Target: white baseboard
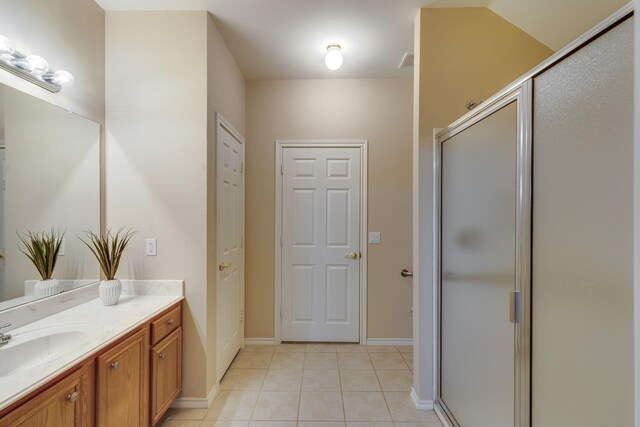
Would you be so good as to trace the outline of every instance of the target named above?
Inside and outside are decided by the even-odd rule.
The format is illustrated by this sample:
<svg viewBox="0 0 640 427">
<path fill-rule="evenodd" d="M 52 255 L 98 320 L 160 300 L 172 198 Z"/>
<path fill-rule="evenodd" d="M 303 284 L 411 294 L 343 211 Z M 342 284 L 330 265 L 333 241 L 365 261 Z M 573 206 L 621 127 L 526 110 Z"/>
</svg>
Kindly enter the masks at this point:
<svg viewBox="0 0 640 427">
<path fill-rule="evenodd" d="M 207 397 L 203 398 L 199 398 L 181 397 L 176 399 L 171 406 L 172 408 L 189 409 L 208 409 L 211 405 L 219 392 L 219 386 L 215 385 L 210 392 Z"/>
<path fill-rule="evenodd" d="M 245 341 L 244 339 L 246 345 L 275 345 L 275 340 L 272 338 L 245 338 Z"/>
<path fill-rule="evenodd" d="M 409 345 L 413 345 L 413 339 L 402 339 L 372 338 L 368 338 L 366 344 L 369 345 L 391 345 L 398 346 Z"/>
<path fill-rule="evenodd" d="M 417 410 L 434 410 L 434 401 L 432 400 L 420 400 L 417 395 L 414 388 L 412 387 L 410 396 Z"/>
</svg>

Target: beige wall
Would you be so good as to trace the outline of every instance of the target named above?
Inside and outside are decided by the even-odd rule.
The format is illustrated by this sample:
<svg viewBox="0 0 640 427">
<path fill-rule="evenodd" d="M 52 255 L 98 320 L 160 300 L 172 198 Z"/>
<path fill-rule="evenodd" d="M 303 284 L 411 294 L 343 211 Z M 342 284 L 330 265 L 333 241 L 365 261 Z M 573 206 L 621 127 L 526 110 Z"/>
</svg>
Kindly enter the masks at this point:
<svg viewBox="0 0 640 427">
<path fill-rule="evenodd" d="M 107 142 L 106 150 L 107 226 L 112 227 L 128 226 L 138 231 L 129 248 L 119 273 L 120 278 L 155 279 L 184 279 L 186 300 L 183 376 L 183 398 L 205 398 L 214 386 L 215 292 L 215 178 L 215 112 L 220 111 L 240 132 L 244 132 L 244 79 L 216 28 L 211 16 L 205 12 L 108 12 L 107 17 Z M 158 255 L 150 258 L 144 255 L 144 239 L 157 237 Z"/>
<path fill-rule="evenodd" d="M 207 120 L 207 213 L 207 304 L 208 308 L 207 313 L 207 384 L 209 390 L 215 383 L 215 319 L 216 315 L 215 304 L 215 282 L 218 272 L 218 261 L 216 254 L 216 112 L 220 112 L 225 119 L 243 136 L 245 131 L 245 80 L 216 26 L 212 15 L 208 14 L 207 21 L 207 59 L 208 63 L 207 78 L 208 103 Z"/>
<path fill-rule="evenodd" d="M 274 295 L 275 139 L 369 139 L 368 214 L 368 229 L 382 232 L 382 245 L 369 245 L 368 274 L 368 338 L 411 338 L 411 281 L 400 276 L 402 268 L 411 268 L 411 140 L 412 118 L 412 83 L 410 79 L 352 80 L 271 80 L 247 82 L 246 219 L 246 336 L 250 338 L 274 338 Z"/>
<path fill-rule="evenodd" d="M 74 86 L 64 88 L 58 94 L 54 94 L 5 71 L 0 70 L 0 82 L 70 110 L 100 123 L 104 123 L 105 93 L 104 79 L 105 71 L 105 12 L 92 0 L 22 0 L 0 2 L 0 34 L 13 41 L 16 49 L 27 54 L 35 54 L 45 57 L 53 69 L 64 69 L 72 73 L 76 78 Z"/>
<path fill-rule="evenodd" d="M 106 172 L 107 226 L 114 228 L 125 226 L 138 231 L 128 248 L 118 274 L 119 278 L 152 279 L 183 279 L 185 283 L 186 301 L 184 317 L 183 396 L 206 397 L 207 290 L 206 277 L 207 92 L 207 12 L 108 12 L 106 18 L 107 103 L 106 108 Z M 157 238 L 158 256 L 145 257 L 144 239 Z"/>
<path fill-rule="evenodd" d="M 486 8 L 457 8 L 453 9 L 422 9 L 417 22 L 416 47 L 415 92 L 420 100 L 415 105 L 414 113 L 417 120 L 414 132 L 414 237 L 414 264 L 421 266 L 414 271 L 414 300 L 418 308 L 414 322 L 414 331 L 420 330 L 414 360 L 414 370 L 419 373 L 414 377 L 414 387 L 420 400 L 431 400 L 433 396 L 432 348 L 433 312 L 432 217 L 433 183 L 432 176 L 433 148 L 432 144 L 434 128 L 443 128 L 466 113 L 465 103 L 471 99 L 478 101 L 486 99 L 552 54 L 551 50 Z"/>
</svg>

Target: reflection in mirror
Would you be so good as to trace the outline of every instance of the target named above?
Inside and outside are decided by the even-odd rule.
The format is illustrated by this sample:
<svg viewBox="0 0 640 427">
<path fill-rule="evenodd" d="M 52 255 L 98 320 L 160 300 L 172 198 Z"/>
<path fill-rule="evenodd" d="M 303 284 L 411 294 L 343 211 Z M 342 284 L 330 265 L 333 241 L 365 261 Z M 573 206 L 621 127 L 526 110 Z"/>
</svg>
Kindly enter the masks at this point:
<svg viewBox="0 0 640 427">
<path fill-rule="evenodd" d="M 37 299 L 34 287 L 40 276 L 31 261 L 20 251 L 21 243 L 19 236 L 29 231 L 39 232 L 55 230 L 65 234 L 53 277 L 59 281 L 61 292 L 99 280 L 99 269 L 95 260 L 77 237 L 85 230 L 100 231 L 100 125 L 31 96 L 0 84 L 0 171 L 4 184 L 0 189 L 0 310 Z"/>
</svg>

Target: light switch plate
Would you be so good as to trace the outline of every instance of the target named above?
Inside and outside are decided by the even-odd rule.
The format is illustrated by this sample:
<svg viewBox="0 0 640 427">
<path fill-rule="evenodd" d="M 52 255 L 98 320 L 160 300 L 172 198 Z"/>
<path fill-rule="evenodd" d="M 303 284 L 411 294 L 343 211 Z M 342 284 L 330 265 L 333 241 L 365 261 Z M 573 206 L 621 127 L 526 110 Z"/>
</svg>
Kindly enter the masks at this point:
<svg viewBox="0 0 640 427">
<path fill-rule="evenodd" d="M 145 251 L 147 256 L 156 256 L 157 254 L 157 242 L 155 238 L 148 238 L 150 239 L 146 239 L 145 247 Z"/>
<path fill-rule="evenodd" d="M 381 242 L 381 233 L 379 232 L 369 232 L 369 240 L 368 238 L 369 244 L 380 244 Z"/>
</svg>

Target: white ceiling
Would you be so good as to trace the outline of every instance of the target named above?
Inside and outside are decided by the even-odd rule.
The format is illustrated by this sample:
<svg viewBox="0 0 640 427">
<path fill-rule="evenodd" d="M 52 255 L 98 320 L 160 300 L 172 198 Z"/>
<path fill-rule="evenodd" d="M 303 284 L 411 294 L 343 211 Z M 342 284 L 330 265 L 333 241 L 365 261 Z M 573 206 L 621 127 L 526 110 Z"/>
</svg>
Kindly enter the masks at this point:
<svg viewBox="0 0 640 427">
<path fill-rule="evenodd" d="M 413 23 L 420 7 L 488 7 L 547 45 L 557 50 L 624 4 L 626 0 L 95 0 L 106 10 L 208 10 L 215 16 L 219 28 L 246 79 L 297 78 L 378 78 L 411 77 L 412 71 L 397 69 L 404 53 L 413 51 Z M 333 72 L 324 67 L 323 57 L 327 44 L 336 42 L 342 45 L 344 64 L 340 70 Z"/>
</svg>

